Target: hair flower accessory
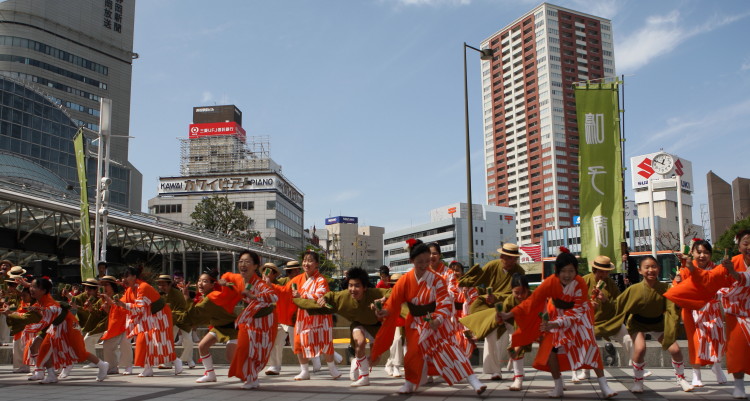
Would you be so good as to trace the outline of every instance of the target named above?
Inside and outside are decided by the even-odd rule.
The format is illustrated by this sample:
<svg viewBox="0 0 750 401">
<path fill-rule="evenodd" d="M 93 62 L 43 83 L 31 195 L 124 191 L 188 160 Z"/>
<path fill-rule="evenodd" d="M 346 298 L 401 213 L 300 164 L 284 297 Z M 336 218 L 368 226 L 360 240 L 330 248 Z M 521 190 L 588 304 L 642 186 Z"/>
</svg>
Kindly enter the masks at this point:
<svg viewBox="0 0 750 401">
<path fill-rule="evenodd" d="M 406 248 L 408 250 L 415 246 L 415 245 L 417 242 L 417 240 L 413 238 L 410 238 L 405 241 L 407 245 Z"/>
<path fill-rule="evenodd" d="M 559 249 L 561 253 L 570 253 L 570 250 L 567 248 L 563 246 L 560 246 Z"/>
</svg>

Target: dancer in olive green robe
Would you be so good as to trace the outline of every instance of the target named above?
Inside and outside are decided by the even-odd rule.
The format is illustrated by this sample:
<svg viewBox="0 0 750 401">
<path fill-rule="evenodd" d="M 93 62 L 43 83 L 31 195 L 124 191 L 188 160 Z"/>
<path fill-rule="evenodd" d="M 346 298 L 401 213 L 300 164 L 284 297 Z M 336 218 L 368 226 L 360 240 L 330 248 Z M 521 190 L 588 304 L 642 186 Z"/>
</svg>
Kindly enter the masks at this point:
<svg viewBox="0 0 750 401">
<path fill-rule="evenodd" d="M 350 373 L 350 377 L 353 382 L 352 386 L 364 386 L 369 385 L 369 363 L 366 353 L 367 339 L 372 342 L 381 324 L 372 308 L 376 301 L 381 301 L 390 294 L 391 289 L 384 289 L 370 288 L 369 278 L 366 272 L 360 268 L 352 268 L 347 271 L 347 290 L 327 293 L 317 300 L 297 298 L 292 299 L 298 307 L 307 310 L 309 314 L 320 313 L 336 313 L 350 321 L 351 337 L 351 344 L 355 351 L 355 358 L 352 362 Z"/>
</svg>

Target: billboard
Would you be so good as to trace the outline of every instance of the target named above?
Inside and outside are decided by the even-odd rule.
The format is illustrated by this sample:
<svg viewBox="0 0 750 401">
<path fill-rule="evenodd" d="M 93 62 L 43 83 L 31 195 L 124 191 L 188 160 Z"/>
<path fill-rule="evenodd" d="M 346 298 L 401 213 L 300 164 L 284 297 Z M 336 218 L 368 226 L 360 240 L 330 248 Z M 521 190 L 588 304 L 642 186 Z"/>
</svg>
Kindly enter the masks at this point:
<svg viewBox="0 0 750 401">
<path fill-rule="evenodd" d="M 303 206 L 303 196 L 297 189 L 278 176 L 258 174 L 260 175 L 242 175 L 199 177 L 179 177 L 159 178 L 158 194 L 163 195 L 188 194 L 204 193 L 208 195 L 212 193 L 242 192 L 276 190 L 286 197 L 292 202 L 301 207 Z"/>
<path fill-rule="evenodd" d="M 358 222 L 358 218 L 356 217 L 341 216 L 337 216 L 335 217 L 331 217 L 326 219 L 325 224 L 327 225 L 343 223 L 352 224 L 357 224 Z"/>
<path fill-rule="evenodd" d="M 648 189 L 648 180 L 654 181 L 666 178 L 672 178 L 673 175 L 681 175 L 681 183 L 683 191 L 693 192 L 693 184 L 692 163 L 689 161 L 676 155 L 672 155 L 674 159 L 674 170 L 668 176 L 656 173 L 652 167 L 653 157 L 658 154 L 665 153 L 661 151 L 638 156 L 631 157 L 630 161 L 631 181 L 634 192 L 635 191 Z"/>
<path fill-rule="evenodd" d="M 241 141 L 245 142 L 246 138 L 246 132 L 240 125 L 235 122 L 219 122 L 215 123 L 210 123 L 190 124 L 189 129 L 189 138 L 196 138 L 208 136 L 227 135 L 233 135 L 238 137 Z"/>
</svg>

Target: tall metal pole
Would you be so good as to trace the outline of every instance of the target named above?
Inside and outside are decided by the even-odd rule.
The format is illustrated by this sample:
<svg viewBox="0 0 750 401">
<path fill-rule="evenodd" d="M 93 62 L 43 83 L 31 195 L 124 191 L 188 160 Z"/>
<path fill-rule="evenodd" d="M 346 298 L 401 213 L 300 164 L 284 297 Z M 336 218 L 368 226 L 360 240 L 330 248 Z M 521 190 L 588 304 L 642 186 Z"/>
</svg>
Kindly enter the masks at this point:
<svg viewBox="0 0 750 401">
<path fill-rule="evenodd" d="M 95 246 L 98 253 L 99 261 L 105 262 L 107 259 L 107 240 L 108 230 L 107 223 L 109 192 L 108 188 L 111 182 L 109 178 L 111 125 L 111 118 L 112 100 L 107 98 L 100 98 L 100 117 L 98 159 L 97 167 L 97 194 L 96 215 L 97 217 L 96 226 Z"/>
<path fill-rule="evenodd" d="M 472 196 L 471 173 L 470 150 L 469 117 L 468 89 L 467 66 L 467 45 L 464 41 L 463 53 L 464 71 L 465 115 L 465 135 L 466 157 L 466 170 L 467 192 L 468 214 L 467 212 L 468 225 L 468 237 L 469 266 L 474 266 L 474 250 L 473 227 L 473 209 Z"/>
</svg>

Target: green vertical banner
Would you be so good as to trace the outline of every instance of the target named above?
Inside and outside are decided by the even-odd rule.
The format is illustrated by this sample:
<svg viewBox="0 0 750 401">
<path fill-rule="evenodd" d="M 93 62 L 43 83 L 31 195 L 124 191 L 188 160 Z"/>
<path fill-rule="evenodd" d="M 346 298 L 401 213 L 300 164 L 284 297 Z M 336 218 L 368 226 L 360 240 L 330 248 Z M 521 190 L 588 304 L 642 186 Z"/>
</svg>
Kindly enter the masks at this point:
<svg viewBox="0 0 750 401">
<path fill-rule="evenodd" d="M 584 84 L 575 87 L 575 92 L 579 138 L 580 223 L 581 235 L 581 256 L 591 262 L 598 255 L 608 256 L 618 267 L 621 263 L 620 244 L 624 239 L 622 154 L 620 130 L 619 105 L 619 82 L 614 83 Z"/>
<path fill-rule="evenodd" d="M 81 276 L 82 280 L 95 277 L 94 268 L 94 256 L 91 241 L 89 213 L 89 207 L 87 189 L 86 166 L 86 160 L 84 146 L 84 137 L 82 129 L 79 129 L 74 138 L 74 147 L 76 158 L 80 190 L 80 204 L 81 208 L 80 213 L 80 260 Z"/>
</svg>

